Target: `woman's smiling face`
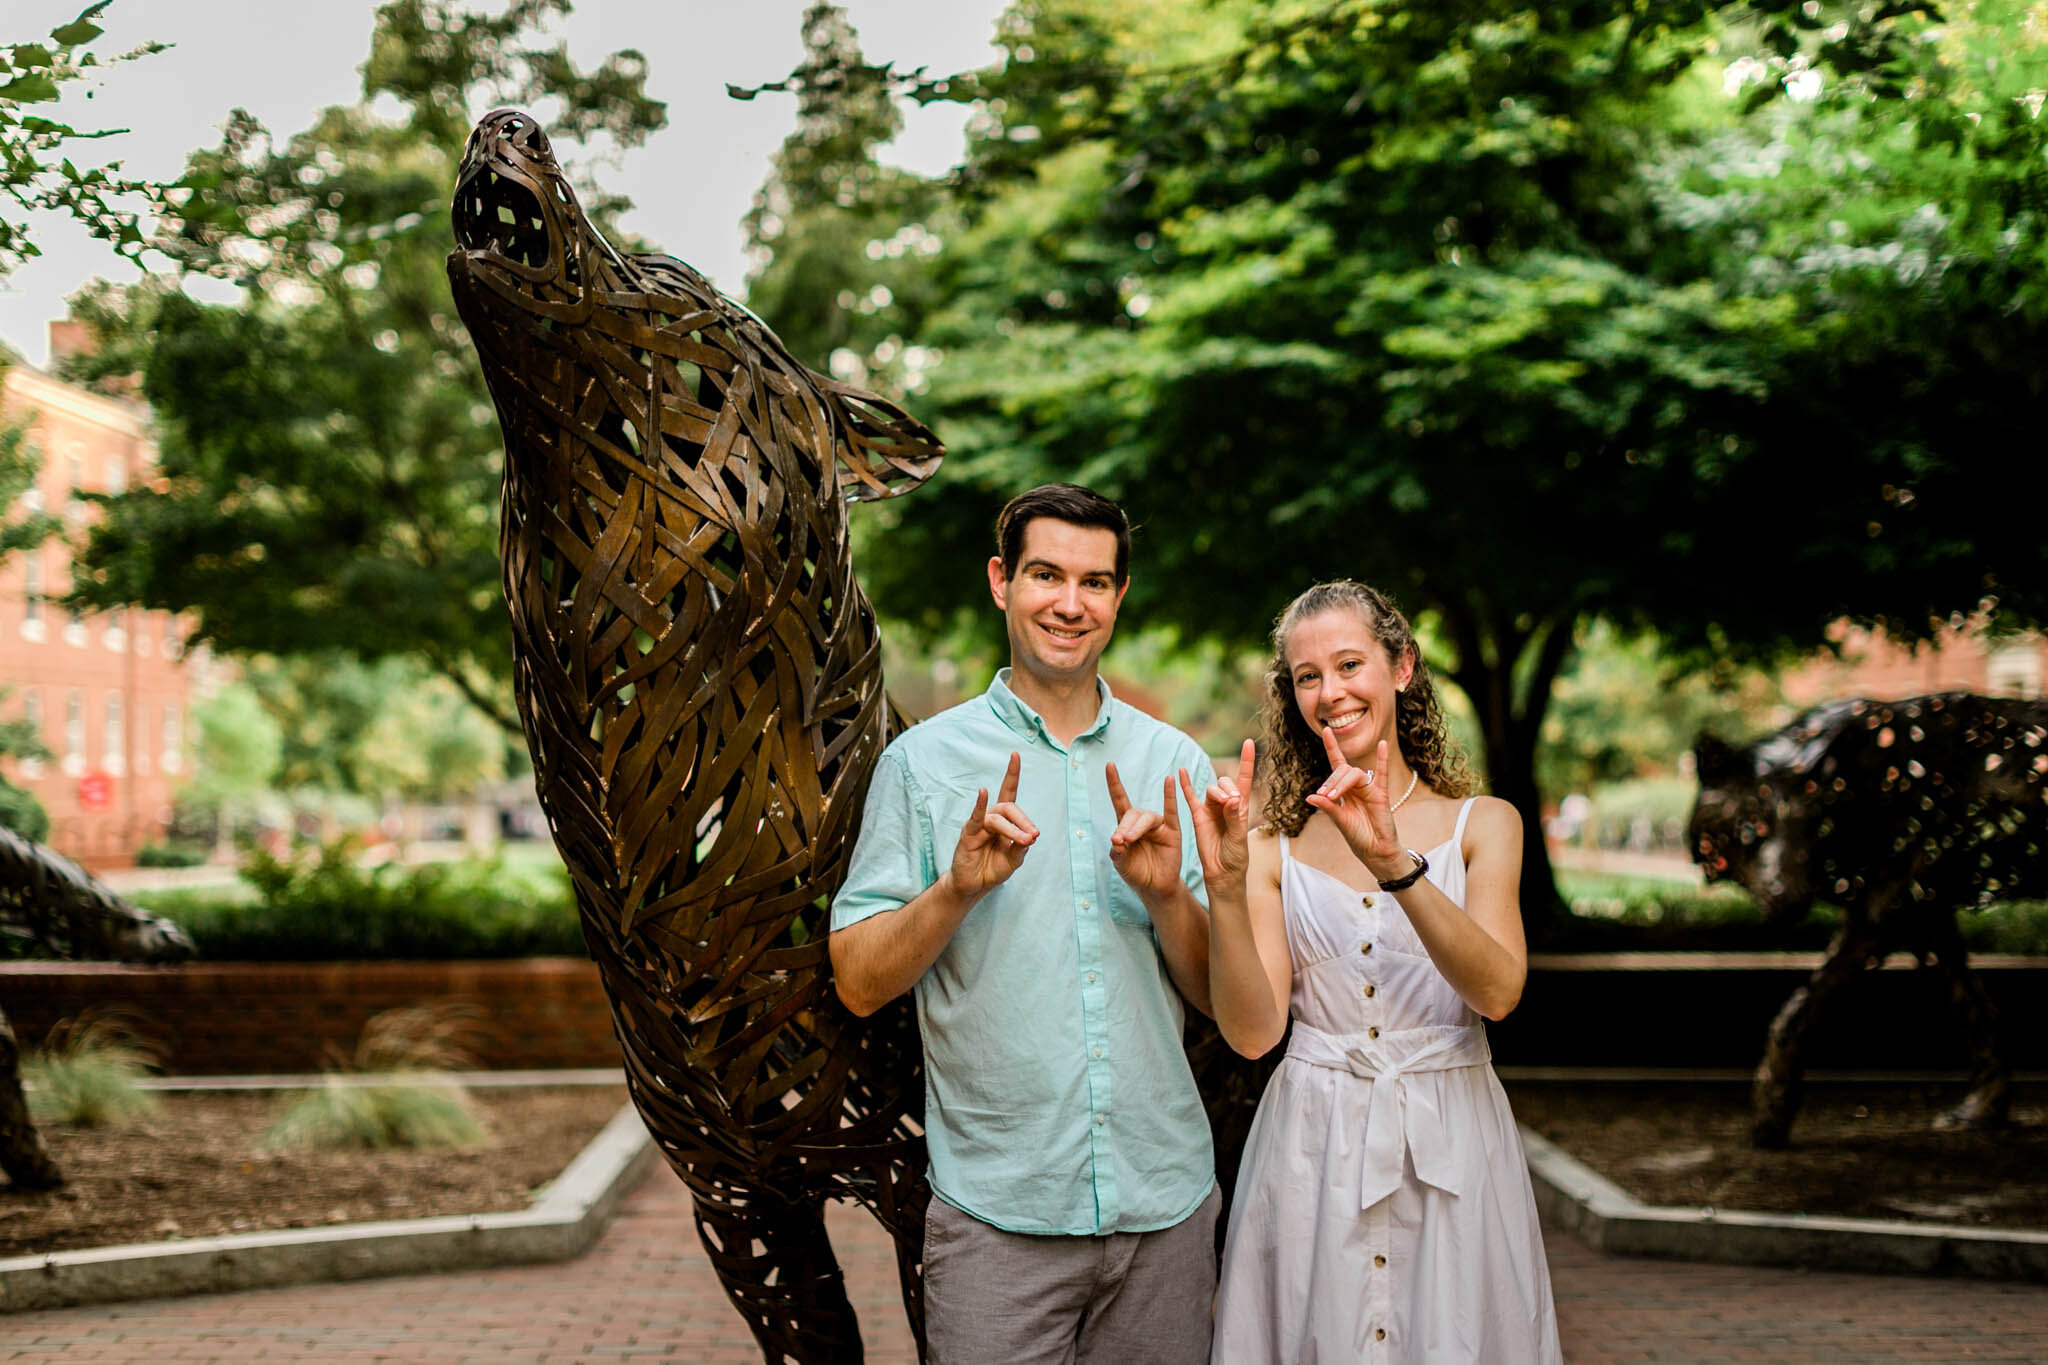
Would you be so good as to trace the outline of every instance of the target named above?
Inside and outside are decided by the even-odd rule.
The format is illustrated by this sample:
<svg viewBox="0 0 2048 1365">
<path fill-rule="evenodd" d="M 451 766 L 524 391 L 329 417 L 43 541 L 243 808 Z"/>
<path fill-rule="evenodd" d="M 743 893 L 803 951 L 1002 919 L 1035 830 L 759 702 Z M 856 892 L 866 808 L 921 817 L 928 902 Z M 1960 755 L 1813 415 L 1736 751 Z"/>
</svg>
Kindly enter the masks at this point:
<svg viewBox="0 0 2048 1365">
<path fill-rule="evenodd" d="M 1395 662 L 1359 610 L 1339 607 L 1302 619 L 1288 631 L 1285 654 L 1296 707 L 1312 732 L 1329 727 L 1347 761 L 1358 767 L 1372 767 L 1380 740 L 1398 749 L 1395 731 L 1396 695 L 1413 674 L 1413 659 L 1405 654 Z"/>
</svg>

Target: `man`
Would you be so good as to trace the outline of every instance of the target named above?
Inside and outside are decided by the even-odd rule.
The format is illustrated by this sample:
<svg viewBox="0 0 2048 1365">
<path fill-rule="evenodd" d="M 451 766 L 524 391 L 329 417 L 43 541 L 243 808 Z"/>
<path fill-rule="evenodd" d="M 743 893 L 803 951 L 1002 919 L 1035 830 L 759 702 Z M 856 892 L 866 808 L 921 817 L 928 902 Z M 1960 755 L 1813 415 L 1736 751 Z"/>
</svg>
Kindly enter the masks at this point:
<svg viewBox="0 0 2048 1365">
<path fill-rule="evenodd" d="M 1192 739 L 1112 698 L 1097 669 L 1128 584 L 1129 525 L 1117 505 L 1076 485 L 1045 485 L 1013 499 L 997 522 L 998 553 L 987 564 L 990 592 L 1006 619 L 1011 658 L 985 694 L 910 729 L 879 760 L 847 882 L 833 903 L 830 948 L 840 998 L 861 1015 L 914 988 L 925 1053 L 931 1188 L 924 1256 L 928 1345 L 936 1365 L 1065 1361 L 1179 1365 L 1208 1360 L 1218 1199 L 1208 1124 L 1181 1047 L 1182 997 L 1207 1012 L 1209 927 L 1198 858 L 1176 810 L 1176 769 L 1211 780 L 1209 763 Z M 1159 795 L 1158 812 L 1134 803 L 1124 786 Z"/>
</svg>

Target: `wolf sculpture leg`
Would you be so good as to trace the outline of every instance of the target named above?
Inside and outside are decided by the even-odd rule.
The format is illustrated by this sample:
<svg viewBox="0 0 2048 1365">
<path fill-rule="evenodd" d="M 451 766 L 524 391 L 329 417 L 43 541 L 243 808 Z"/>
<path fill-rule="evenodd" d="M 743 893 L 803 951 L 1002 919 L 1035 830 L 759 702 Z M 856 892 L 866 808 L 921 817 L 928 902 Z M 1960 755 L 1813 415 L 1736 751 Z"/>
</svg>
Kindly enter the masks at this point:
<svg viewBox="0 0 2048 1365">
<path fill-rule="evenodd" d="M 17 1039 L 4 1013 L 0 1013 L 0 1170 L 4 1170 L 16 1191 L 58 1188 L 65 1183 L 65 1177 L 43 1143 L 29 1113 L 19 1071 L 20 1051 Z"/>
<path fill-rule="evenodd" d="M 824 1222 L 822 1198 L 793 1203 L 745 1186 L 721 1180 L 713 1182 L 709 1193 L 693 1187 L 693 1207 L 698 1233 L 730 1301 L 748 1324 L 769 1363 L 831 1361 L 859 1365 L 865 1357 L 858 1322 L 846 1294 L 843 1273 L 833 1253 Z"/>
<path fill-rule="evenodd" d="M 1996 1009 L 1980 976 L 1969 967 L 1966 948 L 1953 916 L 1945 913 L 1934 918 L 1933 932 L 1938 944 L 1929 954 L 1929 964 L 1945 978 L 1952 1004 L 1962 1020 L 1972 1051 L 1970 1089 L 1961 1101 L 1937 1120 L 1936 1127 L 1976 1129 L 2000 1127 L 2007 1121 L 2010 1101 L 2010 1070 L 2001 1053 Z"/>
<path fill-rule="evenodd" d="M 1752 1144 L 1762 1149 L 1784 1148 L 1803 1096 L 1803 1068 L 1800 1056 L 1808 1030 L 1826 1004 L 1870 962 L 1882 961 L 1884 953 L 1871 926 L 1852 921 L 1836 934 L 1825 960 L 1808 981 L 1791 995 L 1771 1026 L 1764 1056 L 1755 1077 L 1752 1095 Z"/>
</svg>

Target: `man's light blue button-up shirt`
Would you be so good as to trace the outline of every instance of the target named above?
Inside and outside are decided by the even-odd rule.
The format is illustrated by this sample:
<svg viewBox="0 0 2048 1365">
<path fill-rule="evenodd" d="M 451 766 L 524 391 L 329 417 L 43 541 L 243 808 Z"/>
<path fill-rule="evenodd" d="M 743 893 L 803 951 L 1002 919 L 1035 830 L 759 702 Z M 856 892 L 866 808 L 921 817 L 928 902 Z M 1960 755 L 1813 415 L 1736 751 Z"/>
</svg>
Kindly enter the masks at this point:
<svg viewBox="0 0 2048 1365">
<path fill-rule="evenodd" d="M 1065 746 L 1009 688 L 1005 668 L 985 694 L 910 728 L 883 752 L 874 776 L 848 878 L 831 906 L 834 931 L 904 905 L 931 886 L 947 866 L 980 787 L 994 798 L 1011 751 L 1022 756 L 1018 804 L 1040 831 L 1018 871 L 978 901 L 914 992 L 925 1053 L 930 1177 L 936 1194 L 986 1223 L 1020 1233 L 1085 1235 L 1154 1230 L 1179 1223 L 1199 1206 L 1215 1182 L 1214 1158 L 1207 1119 L 1182 1049 L 1183 1005 L 1168 976 L 1142 902 L 1109 861 L 1109 837 L 1117 825 L 1103 769 L 1113 761 L 1134 804 L 1160 810 L 1163 780 L 1185 766 L 1200 793 L 1213 779 L 1210 761 L 1189 737 L 1112 698 L 1105 684 L 1095 725 Z M 1206 897 L 1188 814 L 1182 801 L 1183 878 L 1199 900 Z"/>
</svg>

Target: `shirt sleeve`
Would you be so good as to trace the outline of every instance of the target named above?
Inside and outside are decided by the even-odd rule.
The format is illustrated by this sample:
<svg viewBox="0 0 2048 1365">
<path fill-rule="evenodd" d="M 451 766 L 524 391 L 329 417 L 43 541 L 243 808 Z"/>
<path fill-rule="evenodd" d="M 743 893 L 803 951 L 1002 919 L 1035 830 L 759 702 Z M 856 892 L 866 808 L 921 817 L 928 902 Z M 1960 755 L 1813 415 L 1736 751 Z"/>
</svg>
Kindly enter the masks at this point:
<svg viewBox="0 0 2048 1365">
<path fill-rule="evenodd" d="M 846 880 L 831 902 L 830 928 L 836 932 L 881 912 L 899 909 L 936 881 L 928 810 L 900 752 L 893 746 L 883 752 L 870 783 L 859 834 Z"/>
<path fill-rule="evenodd" d="M 1182 879 L 1198 902 L 1207 907 L 1206 886 L 1192 822 L 1192 810 L 1188 809 L 1184 794 L 1179 804 L 1182 829 L 1183 862 L 1181 871 Z M 1186 764 L 1197 801 L 1201 800 L 1204 792 L 1216 781 L 1214 769 L 1207 755 L 1197 749 Z"/>
</svg>

